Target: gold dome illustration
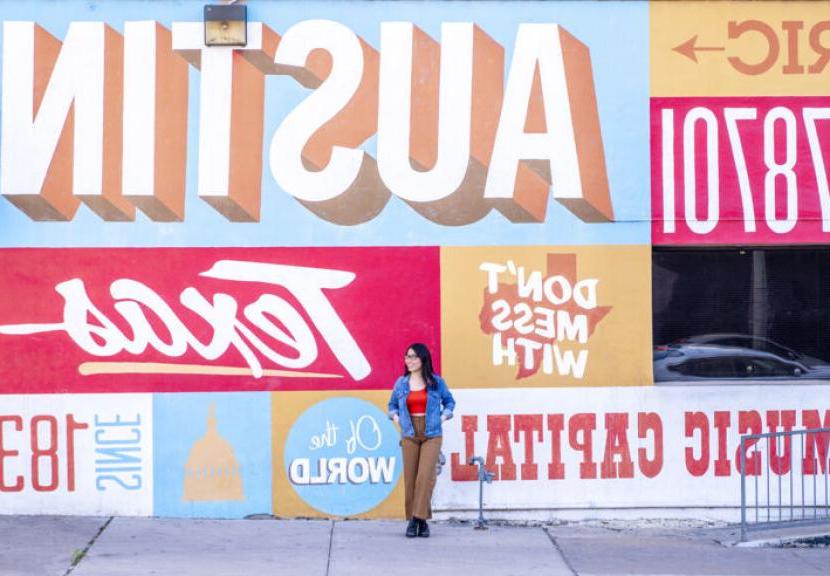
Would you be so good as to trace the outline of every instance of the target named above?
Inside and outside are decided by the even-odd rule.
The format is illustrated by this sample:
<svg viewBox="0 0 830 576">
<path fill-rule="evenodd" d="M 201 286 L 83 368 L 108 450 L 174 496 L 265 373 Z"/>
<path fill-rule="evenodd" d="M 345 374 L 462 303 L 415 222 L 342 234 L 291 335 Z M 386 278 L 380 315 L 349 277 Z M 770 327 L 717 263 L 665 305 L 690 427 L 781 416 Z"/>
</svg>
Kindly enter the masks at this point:
<svg viewBox="0 0 830 576">
<path fill-rule="evenodd" d="M 190 501 L 244 500 L 243 483 L 240 468 L 231 444 L 218 433 L 215 405 L 210 404 L 205 435 L 193 444 L 184 468 L 184 481 L 183 500 Z"/>
</svg>

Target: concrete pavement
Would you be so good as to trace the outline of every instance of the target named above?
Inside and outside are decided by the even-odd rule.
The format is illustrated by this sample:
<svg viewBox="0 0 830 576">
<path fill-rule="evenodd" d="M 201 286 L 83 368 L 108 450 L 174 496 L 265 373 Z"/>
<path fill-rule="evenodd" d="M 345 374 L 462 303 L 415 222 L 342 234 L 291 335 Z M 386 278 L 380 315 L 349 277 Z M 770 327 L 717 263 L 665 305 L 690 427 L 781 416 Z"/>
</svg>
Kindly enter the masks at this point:
<svg viewBox="0 0 830 576">
<path fill-rule="evenodd" d="M 488 531 L 475 531 L 470 524 L 457 522 L 434 522 L 430 539 L 405 539 L 403 522 L 375 521 L 284 520 L 269 519 L 243 520 L 0 516 L 0 576 L 86 576 L 179 575 L 242 576 L 263 574 L 316 576 L 379 575 L 544 575 L 549 576 L 696 575 L 830 575 L 830 548 L 753 548 L 732 546 L 738 535 L 731 527 L 644 527 L 634 522 L 567 523 L 541 526 L 492 526 Z M 822 527 L 811 529 L 813 533 L 822 533 Z"/>
<path fill-rule="evenodd" d="M 0 516 L 0 575 L 5 576 L 56 575 L 65 574 L 71 564 L 73 553 L 82 551 L 95 536 L 108 519 L 104 518 L 82 517 L 4 516 Z"/>
<path fill-rule="evenodd" d="M 637 528 L 629 529 L 616 527 L 603 530 L 598 527 L 562 526 L 547 527 L 548 532 L 572 567 L 575 574 L 582 576 L 617 575 L 760 576 L 830 574 L 830 548 L 798 549 L 738 546 L 739 532 L 737 528 L 676 529 L 656 528 Z M 753 538 L 765 536 L 754 533 Z"/>
</svg>

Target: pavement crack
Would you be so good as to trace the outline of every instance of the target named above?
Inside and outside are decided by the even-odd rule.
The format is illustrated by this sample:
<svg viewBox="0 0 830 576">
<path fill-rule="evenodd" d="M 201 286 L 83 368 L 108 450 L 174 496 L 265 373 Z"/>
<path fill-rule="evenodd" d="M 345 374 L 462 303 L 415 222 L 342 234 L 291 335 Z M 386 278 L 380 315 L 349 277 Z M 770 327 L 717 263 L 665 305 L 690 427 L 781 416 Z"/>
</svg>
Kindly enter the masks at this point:
<svg viewBox="0 0 830 576">
<path fill-rule="evenodd" d="M 329 576 L 331 564 L 333 543 L 333 537 L 335 524 L 335 520 L 331 520 L 330 535 L 328 551 L 328 557 L 326 569 L 326 576 Z"/>
<path fill-rule="evenodd" d="M 114 516 L 110 516 L 102 526 L 98 530 L 94 536 L 92 537 L 83 550 L 78 551 L 76 550 L 73 554 L 72 561 L 64 576 L 68 576 L 80 563 L 85 557 L 88 552 L 92 547 L 98 538 L 105 530 L 113 520 Z"/>
<path fill-rule="evenodd" d="M 566 566 L 573 576 L 579 576 L 560 546 L 556 540 L 550 532 L 545 528 L 541 528 L 545 533 L 550 541 L 559 554 Z"/>
</svg>

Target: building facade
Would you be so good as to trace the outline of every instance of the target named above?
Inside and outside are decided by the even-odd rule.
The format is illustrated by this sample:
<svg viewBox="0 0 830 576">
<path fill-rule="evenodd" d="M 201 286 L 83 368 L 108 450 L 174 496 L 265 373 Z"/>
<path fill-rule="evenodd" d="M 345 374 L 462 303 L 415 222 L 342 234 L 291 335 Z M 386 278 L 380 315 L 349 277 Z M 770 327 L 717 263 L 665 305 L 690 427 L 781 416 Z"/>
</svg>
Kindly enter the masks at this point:
<svg viewBox="0 0 830 576">
<path fill-rule="evenodd" d="M 830 266 L 830 23 L 828 2 L 247 2 L 244 46 L 206 46 L 203 2 L 33 0 L 3 4 L 0 162 L 0 512 L 14 514 L 60 513 L 214 517 L 277 516 L 398 517 L 403 513 L 399 432 L 386 416 L 386 403 L 410 343 L 426 342 L 457 400 L 455 415 L 444 427 L 445 465 L 438 478 L 433 507 L 442 514 L 464 516 L 478 506 L 478 479 L 470 458 L 481 455 L 495 478 L 486 495 L 487 508 L 516 518 L 652 509 L 692 515 L 739 505 L 740 435 L 830 426 Z M 814 434 L 803 446 L 748 444 L 748 475 L 785 476 L 795 467 L 812 479 L 828 474 L 828 438 Z"/>
</svg>

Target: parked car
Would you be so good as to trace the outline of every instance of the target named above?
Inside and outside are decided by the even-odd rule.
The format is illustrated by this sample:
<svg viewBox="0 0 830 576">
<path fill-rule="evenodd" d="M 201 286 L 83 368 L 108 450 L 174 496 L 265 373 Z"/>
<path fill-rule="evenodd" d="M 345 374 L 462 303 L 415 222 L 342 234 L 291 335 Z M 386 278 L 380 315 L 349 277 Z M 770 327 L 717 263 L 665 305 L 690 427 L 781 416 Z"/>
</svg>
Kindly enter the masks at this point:
<svg viewBox="0 0 830 576">
<path fill-rule="evenodd" d="M 800 362 L 809 366 L 819 366 L 829 364 L 823 360 L 799 352 L 767 338 L 739 333 L 713 333 L 686 337 L 675 341 L 669 345 L 690 344 L 703 344 L 744 348 L 767 352 L 788 360 Z"/>
<path fill-rule="evenodd" d="M 784 356 L 759 349 L 731 345 L 703 344 L 686 341 L 655 347 L 654 356 L 654 382 L 703 382 L 716 380 L 721 381 L 769 381 L 830 379 L 830 365 L 808 356 L 812 364 L 791 357 L 786 352 Z M 799 354 L 783 346 L 781 350 Z M 776 345 L 771 340 L 766 343 Z"/>
</svg>

